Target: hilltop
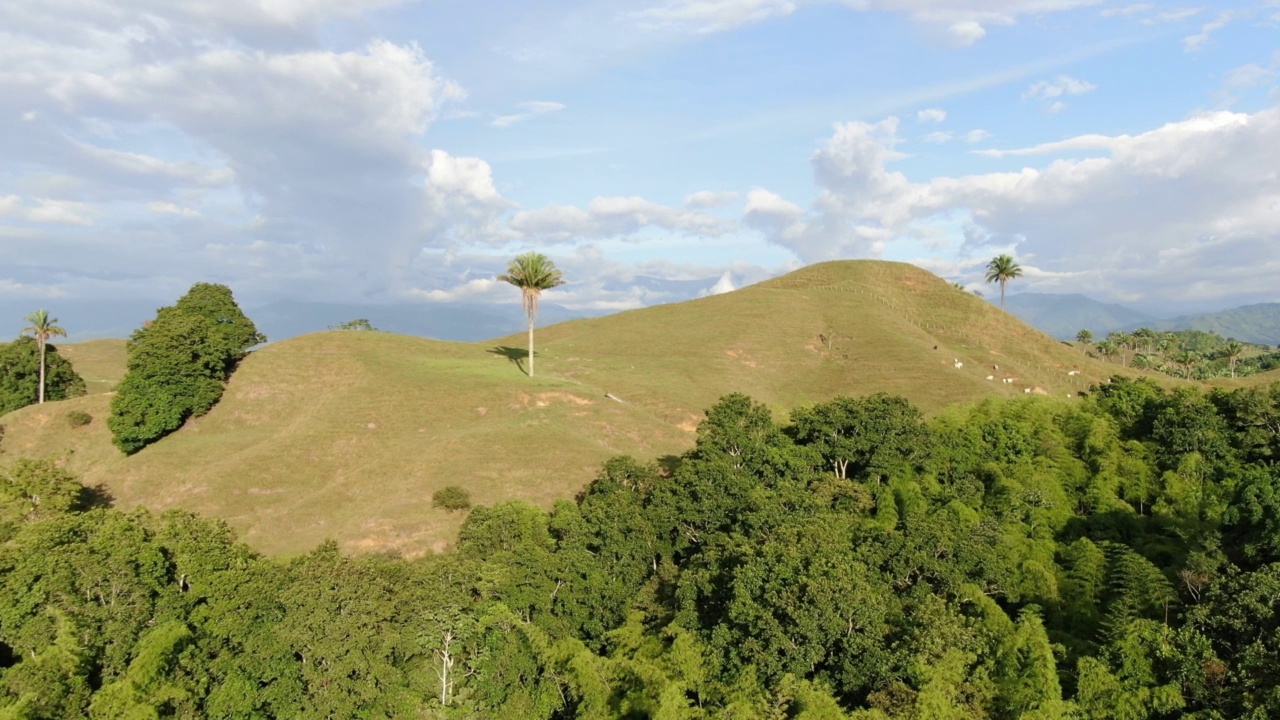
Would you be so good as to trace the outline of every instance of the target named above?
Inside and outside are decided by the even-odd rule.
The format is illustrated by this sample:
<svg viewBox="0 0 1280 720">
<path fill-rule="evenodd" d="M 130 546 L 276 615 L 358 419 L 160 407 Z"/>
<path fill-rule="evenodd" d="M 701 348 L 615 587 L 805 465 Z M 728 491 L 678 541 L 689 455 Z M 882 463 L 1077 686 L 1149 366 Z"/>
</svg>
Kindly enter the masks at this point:
<svg viewBox="0 0 1280 720">
<path fill-rule="evenodd" d="M 304 336 L 267 346 L 246 357 L 215 410 L 131 458 L 112 448 L 104 422 L 111 396 L 100 393 L 6 415 L 4 449 L 12 455 L 58 454 L 91 485 L 103 485 L 122 507 L 185 508 L 226 519 L 260 550 L 281 555 L 302 552 L 329 536 L 355 551 L 399 550 L 411 554 L 447 546 L 462 518 L 430 507 L 432 491 L 453 483 L 470 489 L 475 502 L 487 504 L 518 498 L 544 505 L 572 496 L 592 478 L 602 460 L 623 453 L 654 461 L 691 447 L 702 411 L 728 392 L 742 391 L 771 406 L 781 420 L 794 407 L 834 397 L 883 391 L 903 395 L 927 411 L 998 395 L 1045 394 L 1065 399 L 1115 371 L 913 265 L 870 261 L 822 263 L 724 295 L 554 325 L 538 330 L 538 377 L 523 375 L 523 333 L 483 343 L 452 343 L 384 333 L 334 331 Z M 98 358 L 93 380 L 113 378 L 107 344 L 63 351 L 74 362 Z M 88 427 L 72 429 L 64 420 L 70 410 L 84 410 L 95 418 Z"/>
</svg>

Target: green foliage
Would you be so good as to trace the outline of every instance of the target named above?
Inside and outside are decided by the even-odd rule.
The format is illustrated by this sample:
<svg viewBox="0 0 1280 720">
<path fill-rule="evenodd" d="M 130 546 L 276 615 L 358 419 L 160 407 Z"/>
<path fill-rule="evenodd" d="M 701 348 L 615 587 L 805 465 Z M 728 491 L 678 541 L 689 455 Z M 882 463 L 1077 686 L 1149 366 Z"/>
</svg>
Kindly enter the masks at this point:
<svg viewBox="0 0 1280 720">
<path fill-rule="evenodd" d="M 228 527 L 181 512 L 155 516 L 91 507 L 77 481 L 51 461 L 14 463 L 0 486 L 0 717 L 258 717 L 785 718 L 885 720 L 1131 720 L 1280 717 L 1280 488 L 1269 421 L 1276 388 L 1195 395 L 1117 379 L 1084 404 L 1029 398 L 956 407 L 929 421 L 899 397 L 837 398 L 797 412 L 787 427 L 746 395 L 728 395 L 708 410 L 694 449 L 662 469 L 626 458 L 612 459 L 574 502 L 559 501 L 550 512 L 521 502 L 471 509 L 454 551 L 409 561 L 383 556 L 344 557 L 332 541 L 293 561 L 262 559 L 237 542 Z"/>
<path fill-rule="evenodd" d="M 467 490 L 458 486 L 450 485 L 435 491 L 432 496 L 432 506 L 452 511 L 467 509 L 471 507 L 471 496 Z"/>
<path fill-rule="evenodd" d="M 368 319 L 362 318 L 344 322 L 329 328 L 333 330 L 353 331 L 382 332 L 374 327 Z"/>
<path fill-rule="evenodd" d="M 0 345 L 0 416 L 39 401 L 40 349 L 35 338 L 21 337 L 12 342 Z M 45 346 L 45 400 L 61 400 L 85 395 L 86 391 L 85 382 L 75 371 L 70 362 L 58 354 L 57 348 L 51 344 Z"/>
<path fill-rule="evenodd" d="M 249 348 L 266 341 L 234 302 L 230 289 L 224 286 L 198 283 L 173 306 L 159 309 L 155 320 L 134 333 L 130 340 L 126 374 L 111 402 L 111 415 L 107 422 L 116 445 L 125 453 L 132 453 L 176 430 L 190 417 L 204 415 L 216 404 L 231 373 Z"/>
<path fill-rule="evenodd" d="M 83 411 L 70 411 L 65 416 L 69 426 L 73 428 L 83 427 L 89 425 L 93 419 L 92 415 Z"/>
</svg>

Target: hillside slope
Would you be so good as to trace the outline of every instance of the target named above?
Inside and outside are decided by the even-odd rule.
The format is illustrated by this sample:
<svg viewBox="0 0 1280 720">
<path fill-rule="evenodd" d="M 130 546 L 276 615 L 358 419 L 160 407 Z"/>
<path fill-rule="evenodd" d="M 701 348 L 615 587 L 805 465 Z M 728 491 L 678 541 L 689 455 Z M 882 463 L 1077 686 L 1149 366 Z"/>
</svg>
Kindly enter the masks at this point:
<svg viewBox="0 0 1280 720">
<path fill-rule="evenodd" d="M 904 395 L 929 412 L 955 402 L 1031 392 L 1067 397 L 1114 371 L 915 266 L 869 261 L 819 264 L 730 294 L 554 325 L 538 331 L 537 378 L 522 374 L 524 334 L 483 343 L 451 343 L 380 333 L 326 332 L 275 343 L 251 354 L 236 372 L 221 403 L 211 413 L 133 457 L 124 458 L 111 445 L 104 423 L 110 396 L 101 394 L 21 410 L 3 418 L 8 455 L 58 454 L 90 484 L 101 484 L 122 505 L 188 509 L 224 518 L 262 551 L 284 554 L 302 552 L 331 536 L 351 550 L 420 552 L 448 544 L 462 518 L 430 507 L 431 492 L 452 483 L 468 488 L 478 504 L 518 498 L 545 505 L 571 496 L 593 477 L 601 461 L 621 453 L 651 460 L 690 448 L 701 412 L 727 392 L 745 391 L 783 415 L 794 407 L 839 396 L 882 391 Z M 95 417 L 88 427 L 70 429 L 64 415 L 77 408 Z"/>
</svg>

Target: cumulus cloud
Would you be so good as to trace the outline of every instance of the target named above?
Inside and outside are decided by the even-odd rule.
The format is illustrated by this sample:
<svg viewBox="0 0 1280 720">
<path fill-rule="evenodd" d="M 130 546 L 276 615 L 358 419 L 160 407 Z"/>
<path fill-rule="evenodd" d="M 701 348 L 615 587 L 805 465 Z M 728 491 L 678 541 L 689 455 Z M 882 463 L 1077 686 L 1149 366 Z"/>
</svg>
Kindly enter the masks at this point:
<svg viewBox="0 0 1280 720">
<path fill-rule="evenodd" d="M 492 127 L 505 128 L 536 117 L 564 110 L 566 106 L 562 103 L 551 101 L 531 101 L 518 104 L 519 112 L 494 118 L 490 123 Z"/>
<path fill-rule="evenodd" d="M 1244 295 L 1265 298 L 1274 292 L 1272 278 L 1280 265 L 1280 179 L 1274 169 L 1280 161 L 1280 108 L 1251 114 L 1220 112 L 1201 114 L 1136 135 L 1086 136 L 1003 154 L 1050 155 L 1069 150 L 1092 150 L 1081 159 L 1060 158 L 1018 171 L 936 178 L 919 184 L 885 167 L 894 157 L 896 122 L 842 124 L 813 157 L 814 173 L 822 192 L 807 211 L 762 189 L 750 196 L 744 221 L 805 260 L 879 255 L 886 244 L 926 236 L 963 218 L 970 228 L 957 250 L 984 254 L 994 248 L 1013 247 L 1043 273 L 1041 287 L 1183 301 Z"/>
</svg>

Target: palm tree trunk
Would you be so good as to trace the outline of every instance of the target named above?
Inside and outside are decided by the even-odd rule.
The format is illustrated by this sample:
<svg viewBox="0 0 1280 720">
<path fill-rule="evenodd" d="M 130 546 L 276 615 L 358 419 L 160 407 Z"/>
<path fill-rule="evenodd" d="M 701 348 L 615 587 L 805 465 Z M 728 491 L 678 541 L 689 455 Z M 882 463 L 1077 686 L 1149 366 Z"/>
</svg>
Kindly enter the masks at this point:
<svg viewBox="0 0 1280 720">
<path fill-rule="evenodd" d="M 531 314 L 529 318 L 528 339 L 528 347 L 529 375 L 532 379 L 534 375 L 534 318 Z"/>
<path fill-rule="evenodd" d="M 38 392 L 38 404 L 43 404 L 45 399 L 45 385 L 46 363 L 46 345 L 43 341 L 39 343 L 40 349 L 39 385 Z"/>
<path fill-rule="evenodd" d="M 1005 296 L 1006 280 L 1002 279 L 1000 280 L 1001 296 L 1001 304 L 1000 306 L 1003 311 L 1005 304 Z"/>
</svg>

